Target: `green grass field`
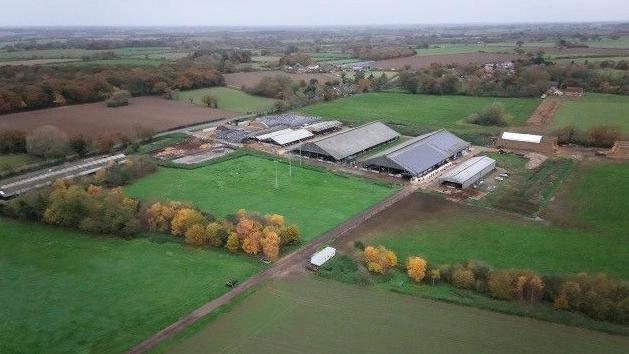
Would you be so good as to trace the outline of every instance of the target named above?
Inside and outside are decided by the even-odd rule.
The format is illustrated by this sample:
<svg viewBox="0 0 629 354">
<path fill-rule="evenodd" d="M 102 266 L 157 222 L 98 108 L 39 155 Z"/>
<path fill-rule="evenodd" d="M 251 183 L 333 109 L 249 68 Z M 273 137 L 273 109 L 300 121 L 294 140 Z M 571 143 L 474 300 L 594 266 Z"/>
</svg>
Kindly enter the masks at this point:
<svg viewBox="0 0 629 354">
<path fill-rule="evenodd" d="M 131 240 L 91 235 L 34 223 L 0 218 L 0 320 L 0 353 L 89 353 L 120 353 L 203 304 L 227 291 L 225 282 L 234 278 L 242 281 L 263 268 L 257 260 L 220 251 L 191 249 L 176 242 L 169 236 L 156 236 Z"/>
<path fill-rule="evenodd" d="M 564 102 L 555 116 L 553 124 L 554 127 L 562 127 L 571 124 L 579 128 L 586 129 L 593 126 L 602 125 L 617 126 L 621 128 L 624 133 L 629 133 L 629 96 L 612 95 L 589 93 L 582 97 Z"/>
<path fill-rule="evenodd" d="M 572 175 L 561 187 L 555 199 L 549 206 L 547 213 L 547 217 L 554 221 L 577 226 L 598 233 L 602 240 L 616 241 L 619 247 L 627 253 L 629 246 L 629 239 L 626 232 L 629 228 L 629 219 L 627 215 L 627 200 L 629 200 L 629 190 L 626 186 L 626 182 L 629 178 L 629 162 L 608 161 L 604 162 L 597 161 L 595 162 L 584 162 L 580 164 Z"/>
<path fill-rule="evenodd" d="M 456 305 L 432 301 L 374 289 L 367 289 L 328 280 L 308 279 L 293 279 L 277 280 L 268 284 L 240 302 L 234 309 L 214 320 L 198 325 L 158 348 L 157 352 L 176 353 L 205 353 L 209 351 L 224 353 L 344 353 L 357 352 L 380 353 L 431 352 L 446 353 L 521 353 L 623 353 L 629 345 L 629 340 L 625 337 L 608 335 L 597 332 L 563 326 Z"/>
<path fill-rule="evenodd" d="M 293 161 L 292 176 L 289 176 L 289 165 L 283 162 L 277 162 L 261 157 L 246 155 L 204 167 L 191 170 L 168 168 L 160 168 L 158 172 L 142 179 L 127 187 L 127 192 L 134 196 L 145 199 L 166 199 L 190 201 L 202 209 L 220 216 L 234 213 L 240 208 L 267 213 L 278 213 L 286 216 L 287 222 L 299 225 L 305 240 L 314 238 L 393 192 L 393 188 L 356 178 L 339 176 L 329 172 L 307 168 L 300 168 L 297 161 Z M 275 189 L 276 166 L 279 188 Z"/>
<path fill-rule="evenodd" d="M 441 128 L 445 128 L 461 134 L 495 133 L 498 129 L 494 127 L 487 127 L 466 123 L 465 119 L 470 115 L 490 105 L 494 102 L 501 102 L 509 113 L 514 116 L 513 125 L 522 125 L 540 102 L 536 99 L 506 98 L 455 96 L 436 96 L 393 93 L 370 93 L 340 99 L 330 102 L 311 105 L 300 110 L 305 113 L 319 116 L 339 119 L 351 124 L 358 124 L 377 119 L 396 125 L 401 132 L 407 134 L 415 134 Z"/>
<path fill-rule="evenodd" d="M 271 111 L 274 107 L 276 100 L 268 98 L 251 95 L 240 90 L 224 87 L 214 87 L 212 88 L 207 88 L 184 91 L 180 92 L 178 100 L 188 102 L 192 99 L 195 104 L 203 105 L 202 101 L 202 97 L 209 94 L 216 99 L 218 108 L 222 110 L 245 113 L 250 112 L 266 112 Z"/>
<path fill-rule="evenodd" d="M 171 48 L 165 47 L 139 47 L 135 48 L 120 48 L 108 50 L 71 49 L 51 49 L 39 50 L 17 51 L 12 51 L 0 50 L 0 60 L 28 59 L 33 58 L 48 58 L 52 59 L 57 58 L 80 58 L 84 56 L 90 56 L 98 53 L 107 52 L 112 52 L 117 55 L 123 57 L 127 57 L 145 55 L 151 55 L 163 53 L 172 52 Z"/>
<path fill-rule="evenodd" d="M 16 168 L 38 161 L 39 159 L 27 154 L 0 154 L 0 175 L 1 175 L 14 170 Z"/>
</svg>

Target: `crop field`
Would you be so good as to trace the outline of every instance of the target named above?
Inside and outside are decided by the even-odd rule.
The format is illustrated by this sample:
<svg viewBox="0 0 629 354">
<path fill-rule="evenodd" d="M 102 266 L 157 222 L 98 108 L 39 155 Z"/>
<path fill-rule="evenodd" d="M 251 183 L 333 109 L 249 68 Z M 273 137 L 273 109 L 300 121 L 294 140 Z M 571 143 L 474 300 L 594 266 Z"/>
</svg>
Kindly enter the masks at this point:
<svg viewBox="0 0 629 354">
<path fill-rule="evenodd" d="M 622 60 L 629 61 L 629 56 L 602 56 L 604 57 L 598 56 L 591 56 L 589 57 L 583 57 L 573 58 L 569 57 L 567 58 L 563 57 L 559 58 L 553 58 L 552 61 L 558 63 L 579 63 L 583 64 L 588 63 L 596 63 L 604 61 L 608 61 L 617 62 Z"/>
<path fill-rule="evenodd" d="M 64 131 L 69 135 L 81 135 L 94 137 L 104 134 L 120 133 L 130 135 L 134 134 L 136 125 L 146 127 L 161 131 L 191 124 L 233 117 L 236 113 L 207 108 L 155 97 L 139 97 L 131 99 L 128 106 L 113 108 L 107 107 L 104 102 L 66 106 L 54 108 L 0 115 L 0 129 L 17 129 L 25 131 L 31 131 L 43 125 L 53 125 Z"/>
<path fill-rule="evenodd" d="M 165 199 L 190 201 L 200 208 L 216 215 L 223 216 L 234 213 L 240 208 L 267 213 L 278 213 L 284 215 L 289 223 L 295 223 L 301 228 L 303 239 L 309 240 L 337 225 L 393 192 L 394 188 L 356 178 L 339 176 L 326 171 L 309 168 L 301 168 L 298 161 L 293 161 L 292 176 L 289 176 L 289 164 L 282 162 L 275 162 L 266 158 L 247 155 L 192 170 L 169 168 L 162 168 L 156 173 L 140 180 L 125 188 L 129 194 L 144 199 Z M 277 168 L 278 188 L 274 188 Z"/>
<path fill-rule="evenodd" d="M 267 112 L 272 110 L 276 101 L 268 98 L 251 95 L 239 90 L 225 87 L 208 88 L 184 91 L 179 93 L 178 100 L 189 103 L 191 99 L 194 104 L 203 105 L 202 100 L 203 96 L 210 94 L 216 100 L 218 109 L 228 111 L 244 113 L 255 112 Z"/>
<path fill-rule="evenodd" d="M 352 124 L 358 124 L 377 119 L 397 126 L 396 129 L 408 134 L 416 134 L 430 130 L 445 128 L 461 133 L 493 133 L 497 131 L 497 127 L 489 127 L 470 124 L 465 121 L 466 117 L 496 102 L 502 103 L 506 109 L 514 118 L 511 124 L 516 126 L 524 124 L 539 102 L 537 99 L 452 96 L 436 96 L 395 93 L 370 93 L 339 99 L 332 102 L 311 105 L 300 110 L 305 113 L 325 117 L 339 119 Z"/>
<path fill-rule="evenodd" d="M 562 353 L 590 352 L 623 353 L 629 344 L 627 337 L 611 336 L 597 332 L 563 326 L 456 305 L 411 297 L 386 291 L 363 288 L 327 280 L 307 278 L 303 279 L 286 279 L 273 281 L 240 302 L 237 306 L 213 321 L 198 325 L 157 349 L 160 353 L 205 353 L 209 349 L 223 353 L 239 353 L 262 352 L 283 353 L 414 352 L 462 352 L 505 353 L 509 352 Z"/>
<path fill-rule="evenodd" d="M 629 280 L 629 270 L 626 265 L 628 239 L 621 233 L 601 233 L 594 229 L 543 224 L 481 208 L 461 205 L 433 196 L 417 193 L 363 224 L 339 241 L 338 247 L 352 250 L 354 240 L 361 240 L 366 244 L 381 244 L 396 251 L 400 260 L 410 255 L 422 255 L 435 264 L 455 263 L 473 259 L 485 261 L 498 268 L 527 268 L 550 274 L 561 273 L 602 272 Z M 614 211 L 604 215 L 617 215 L 627 208 L 617 205 L 609 205 Z"/>
<path fill-rule="evenodd" d="M 556 191 L 573 170 L 575 165 L 575 160 L 563 158 L 555 158 L 546 160 L 539 166 L 533 169 L 526 169 L 528 159 L 512 154 L 485 153 L 497 161 L 497 166 L 506 169 L 510 176 L 498 184 L 496 189 L 480 200 L 475 202 L 480 205 L 509 211 L 532 217 L 537 216 L 546 206 Z"/>
<path fill-rule="evenodd" d="M 141 66 L 158 66 L 168 62 L 167 60 L 157 59 L 135 58 L 122 58 L 118 59 L 89 60 L 84 61 L 82 60 L 76 60 L 59 63 L 62 65 L 83 66 L 98 65 L 118 65 Z"/>
<path fill-rule="evenodd" d="M 491 63 L 508 62 L 517 59 L 517 55 L 509 54 L 469 52 L 467 53 L 443 54 L 421 55 L 382 60 L 376 62 L 375 67 L 385 70 L 398 70 L 403 69 L 406 65 L 414 69 L 420 69 L 429 67 L 432 63 L 444 64 L 455 64 L 459 65 Z"/>
<path fill-rule="evenodd" d="M 319 80 L 320 83 L 324 83 L 331 80 L 337 79 L 334 75 L 322 73 L 314 73 L 312 74 L 308 73 L 298 74 L 288 73 L 281 71 L 260 71 L 256 72 L 243 72 L 224 74 L 227 86 L 239 89 L 243 87 L 252 87 L 256 85 L 265 77 L 271 77 L 279 75 L 287 76 L 293 80 L 298 81 L 303 80 L 308 81 L 313 78 Z"/>
<path fill-rule="evenodd" d="M 565 101 L 555 116 L 553 126 L 557 128 L 572 124 L 579 128 L 586 129 L 590 127 L 599 125 L 616 126 L 622 129 L 625 134 L 629 133 L 629 102 L 629 97 L 625 96 L 587 93 L 584 97 Z"/>
<path fill-rule="evenodd" d="M 243 280 L 262 269 L 263 265 L 257 260 L 213 250 L 202 250 L 185 247 L 169 236 L 140 237 L 132 240 L 86 234 L 40 224 L 0 218 L 0 301 L 3 305 L 0 309 L 0 353 L 26 352 L 67 353 L 91 352 L 108 353 L 120 353 L 208 301 L 227 292 L 225 282 L 233 278 Z"/>
<path fill-rule="evenodd" d="M 333 52 L 324 52 L 316 53 L 312 52 L 314 53 L 308 53 L 308 55 L 318 62 L 327 62 L 341 60 L 348 60 L 353 59 L 351 54 L 347 53 Z"/>
</svg>

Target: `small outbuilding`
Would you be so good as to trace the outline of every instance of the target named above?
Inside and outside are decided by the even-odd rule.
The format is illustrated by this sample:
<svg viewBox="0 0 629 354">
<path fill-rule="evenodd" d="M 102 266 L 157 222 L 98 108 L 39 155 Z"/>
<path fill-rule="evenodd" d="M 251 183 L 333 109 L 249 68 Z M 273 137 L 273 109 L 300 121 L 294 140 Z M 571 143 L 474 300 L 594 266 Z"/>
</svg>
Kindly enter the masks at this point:
<svg viewBox="0 0 629 354">
<path fill-rule="evenodd" d="M 331 247 L 328 246 L 312 255 L 310 259 L 310 263 L 313 265 L 318 267 L 323 265 L 325 263 L 330 259 L 335 256 L 336 250 L 335 248 Z"/>
<path fill-rule="evenodd" d="M 508 132 L 503 132 L 496 142 L 496 147 L 501 149 L 512 150 L 520 150 L 537 152 L 547 154 L 554 154 L 557 149 L 557 138 L 539 135 Z"/>
<path fill-rule="evenodd" d="M 486 156 L 478 156 L 469 159 L 442 175 L 439 180 L 442 184 L 456 187 L 462 189 L 469 187 L 480 180 L 496 168 L 496 161 Z"/>
</svg>

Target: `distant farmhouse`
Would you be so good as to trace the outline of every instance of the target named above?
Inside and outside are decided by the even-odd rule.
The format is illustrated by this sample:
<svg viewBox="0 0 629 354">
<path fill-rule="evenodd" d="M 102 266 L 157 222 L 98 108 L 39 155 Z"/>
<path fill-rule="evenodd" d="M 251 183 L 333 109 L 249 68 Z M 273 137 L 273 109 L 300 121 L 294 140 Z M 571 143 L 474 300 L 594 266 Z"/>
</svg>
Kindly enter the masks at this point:
<svg viewBox="0 0 629 354">
<path fill-rule="evenodd" d="M 363 165 L 368 168 L 395 174 L 400 174 L 409 177 L 421 177 L 451 161 L 463 155 L 463 153 L 471 147 L 470 143 L 463 140 L 446 130 L 442 129 L 437 131 L 422 135 L 409 140 L 384 151 L 364 161 Z"/>
</svg>

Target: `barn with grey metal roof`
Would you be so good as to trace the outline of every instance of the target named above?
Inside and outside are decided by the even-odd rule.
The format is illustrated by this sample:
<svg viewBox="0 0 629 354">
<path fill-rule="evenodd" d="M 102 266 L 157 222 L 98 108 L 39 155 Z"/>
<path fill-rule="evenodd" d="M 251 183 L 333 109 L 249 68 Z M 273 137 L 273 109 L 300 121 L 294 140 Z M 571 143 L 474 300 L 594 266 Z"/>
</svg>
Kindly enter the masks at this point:
<svg viewBox="0 0 629 354">
<path fill-rule="evenodd" d="M 495 169 L 496 161 L 486 156 L 476 156 L 462 163 L 439 177 L 439 181 L 443 184 L 446 184 L 454 186 L 458 188 L 466 188 L 475 183 Z"/>
<path fill-rule="evenodd" d="M 446 130 L 443 129 L 416 137 L 386 150 L 364 161 L 363 165 L 368 168 L 409 176 L 421 176 L 462 155 L 465 150 L 469 148 L 471 144 L 463 140 Z"/>
<path fill-rule="evenodd" d="M 358 154 L 383 144 L 399 138 L 399 134 L 381 122 L 375 121 L 328 137 L 320 140 L 304 144 L 294 151 L 300 151 L 301 154 L 309 156 L 337 161 L 346 161 L 351 160 Z"/>
</svg>

